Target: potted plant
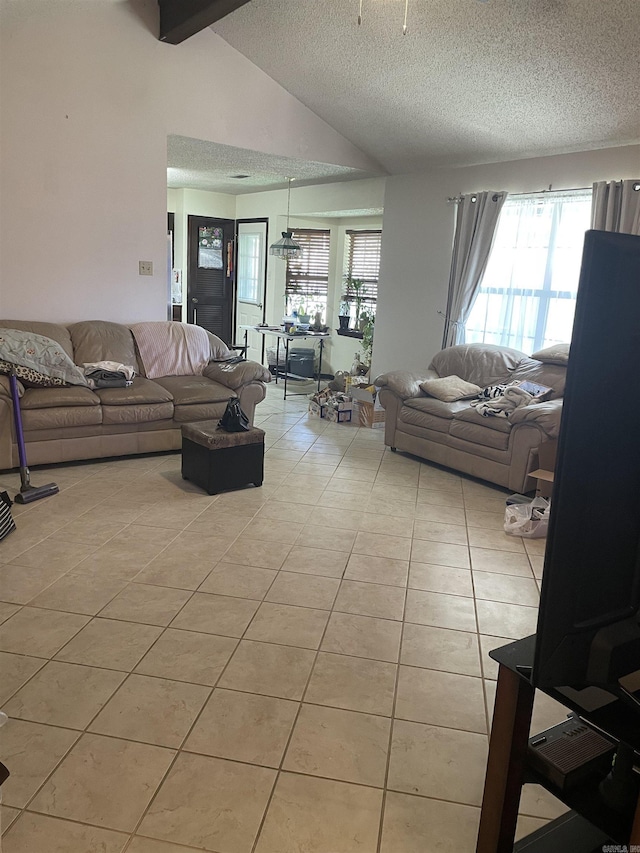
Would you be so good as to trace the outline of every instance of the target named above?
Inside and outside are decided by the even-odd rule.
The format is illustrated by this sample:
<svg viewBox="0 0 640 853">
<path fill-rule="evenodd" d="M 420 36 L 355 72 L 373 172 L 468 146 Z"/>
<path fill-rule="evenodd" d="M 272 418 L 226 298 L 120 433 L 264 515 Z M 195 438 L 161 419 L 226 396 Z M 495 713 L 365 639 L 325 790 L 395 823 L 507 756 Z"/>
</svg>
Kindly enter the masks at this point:
<svg viewBox="0 0 640 853">
<path fill-rule="evenodd" d="M 350 317 L 350 306 L 347 300 L 343 299 L 340 303 L 339 310 L 339 331 L 347 331 L 349 327 Z"/>
<path fill-rule="evenodd" d="M 316 331 L 324 331 L 326 327 L 323 321 L 323 316 L 325 307 L 323 303 L 318 302 L 313 304 L 311 311 L 314 317 L 314 320 L 312 324 L 312 329 Z"/>
<path fill-rule="evenodd" d="M 365 364 L 367 364 L 370 369 L 371 365 L 372 355 L 373 338 L 374 334 L 375 314 L 371 313 L 368 313 L 368 319 L 362 331 L 363 335 L 361 344 L 362 346 Z"/>
<path fill-rule="evenodd" d="M 359 331 L 363 332 L 368 323 L 374 318 L 372 312 L 366 310 L 361 312 L 359 319 L 358 328 Z"/>
<path fill-rule="evenodd" d="M 357 278 L 352 278 L 350 274 L 344 276 L 346 291 L 344 299 L 348 301 L 352 300 L 355 304 L 355 311 L 354 328 L 359 330 L 359 325 L 361 308 L 364 297 L 365 284 L 364 280 Z"/>
<path fill-rule="evenodd" d="M 306 324 L 310 323 L 310 318 L 305 305 L 302 301 L 298 308 L 298 319 L 300 323 Z"/>
</svg>

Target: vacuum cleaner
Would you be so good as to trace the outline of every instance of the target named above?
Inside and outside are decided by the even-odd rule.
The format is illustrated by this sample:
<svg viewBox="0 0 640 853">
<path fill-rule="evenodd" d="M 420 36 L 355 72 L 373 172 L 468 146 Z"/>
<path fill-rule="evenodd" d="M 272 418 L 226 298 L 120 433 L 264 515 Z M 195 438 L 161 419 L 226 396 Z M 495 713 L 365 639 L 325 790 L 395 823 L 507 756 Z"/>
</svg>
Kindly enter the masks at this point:
<svg viewBox="0 0 640 853">
<path fill-rule="evenodd" d="M 57 494 L 60 490 L 54 482 L 38 487 L 32 485 L 30 481 L 30 473 L 27 464 L 18 388 L 15 370 L 13 368 L 9 378 L 11 390 L 15 428 L 18 446 L 21 484 L 20 492 L 15 497 L 15 502 L 21 504 L 27 504 L 39 499 Z"/>
</svg>

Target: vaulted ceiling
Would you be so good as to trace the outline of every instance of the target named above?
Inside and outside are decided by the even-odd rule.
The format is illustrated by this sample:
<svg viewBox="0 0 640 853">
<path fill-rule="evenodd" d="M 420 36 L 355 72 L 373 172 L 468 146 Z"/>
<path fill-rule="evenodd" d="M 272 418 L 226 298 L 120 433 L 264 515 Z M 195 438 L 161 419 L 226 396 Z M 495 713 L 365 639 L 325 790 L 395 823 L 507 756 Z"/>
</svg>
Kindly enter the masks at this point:
<svg viewBox="0 0 640 853">
<path fill-rule="evenodd" d="M 255 0 L 240 4 L 238 0 L 200 0 L 206 6 L 227 2 L 239 7 L 211 25 L 214 31 L 390 173 L 406 173 L 441 166 L 478 164 L 629 144 L 640 142 L 640 0 L 408 0 L 408 34 L 401 34 L 405 0 L 362 0 L 362 26 L 357 24 L 358 0 Z"/>
</svg>

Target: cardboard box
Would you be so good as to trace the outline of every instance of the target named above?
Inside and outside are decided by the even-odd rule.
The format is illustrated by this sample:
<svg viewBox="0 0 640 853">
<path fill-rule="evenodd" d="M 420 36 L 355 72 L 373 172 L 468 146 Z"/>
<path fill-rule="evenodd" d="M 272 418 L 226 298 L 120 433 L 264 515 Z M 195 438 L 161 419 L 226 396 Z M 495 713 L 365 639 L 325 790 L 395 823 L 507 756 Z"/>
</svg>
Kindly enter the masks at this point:
<svg viewBox="0 0 640 853">
<path fill-rule="evenodd" d="M 544 441 L 539 445 L 538 452 L 538 468 L 553 472 L 555 469 L 557 453 L 557 440 L 550 440 L 548 441 Z"/>
<path fill-rule="evenodd" d="M 351 400 L 343 400 L 339 402 L 334 399 L 325 397 L 320 399 L 328 400 L 328 402 L 317 402 L 311 399 L 308 406 L 308 412 L 310 416 L 322 418 L 329 420 L 330 422 L 341 423 L 351 422 L 353 405 Z"/>
<path fill-rule="evenodd" d="M 359 426 L 371 428 L 384 428 L 385 424 L 385 410 L 381 407 L 377 409 L 374 403 L 359 400 L 353 402 L 356 409 Z"/>
<path fill-rule="evenodd" d="M 352 386 L 349 393 L 353 401 L 368 403 L 373 405 L 376 411 L 384 411 L 384 410 L 379 401 L 378 394 L 379 389 L 375 386 L 366 386 L 364 387 Z"/>
<path fill-rule="evenodd" d="M 557 440 L 551 440 L 540 443 L 538 450 L 538 468 L 528 475 L 536 479 L 537 483 L 536 488 L 536 495 L 547 499 L 551 498 L 553 489 L 554 475 L 557 453 Z"/>
<path fill-rule="evenodd" d="M 547 499 L 550 499 L 552 495 L 554 476 L 554 472 L 540 468 L 530 472 L 529 476 L 536 479 L 537 483 L 536 488 L 536 496 L 543 497 Z"/>
<path fill-rule="evenodd" d="M 360 387 L 352 386 L 350 393 L 354 402 L 354 406 L 357 407 L 358 421 L 360 426 L 371 428 L 383 428 L 385 421 L 385 411 L 379 401 L 378 394 L 379 389 L 375 386 Z"/>
<path fill-rule="evenodd" d="M 328 406 L 323 406 L 323 416 L 327 421 L 335 423 L 349 423 L 352 419 L 352 408 L 344 409 L 340 408 L 336 409 Z"/>
</svg>

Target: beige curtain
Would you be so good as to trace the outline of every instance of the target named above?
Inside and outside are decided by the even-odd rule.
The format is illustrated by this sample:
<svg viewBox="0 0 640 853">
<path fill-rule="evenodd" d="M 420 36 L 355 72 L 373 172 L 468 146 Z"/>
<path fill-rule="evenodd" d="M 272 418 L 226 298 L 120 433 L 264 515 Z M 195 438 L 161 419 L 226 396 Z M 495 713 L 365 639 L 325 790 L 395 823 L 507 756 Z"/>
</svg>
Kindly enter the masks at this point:
<svg viewBox="0 0 640 853">
<path fill-rule="evenodd" d="M 616 182 L 601 181 L 593 184 L 591 228 L 600 230 L 640 235 L 640 180 L 624 180 Z"/>
<path fill-rule="evenodd" d="M 495 233 L 500 211 L 507 196 L 506 192 L 487 191 L 462 196 L 458 202 L 455 234 L 442 348 L 465 342 L 465 324 L 485 271 Z"/>
</svg>

